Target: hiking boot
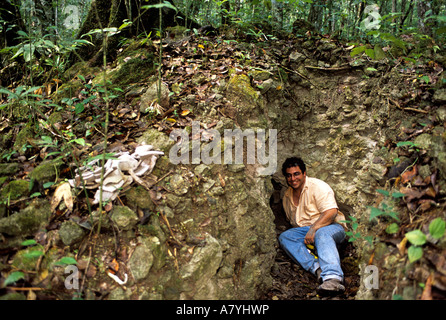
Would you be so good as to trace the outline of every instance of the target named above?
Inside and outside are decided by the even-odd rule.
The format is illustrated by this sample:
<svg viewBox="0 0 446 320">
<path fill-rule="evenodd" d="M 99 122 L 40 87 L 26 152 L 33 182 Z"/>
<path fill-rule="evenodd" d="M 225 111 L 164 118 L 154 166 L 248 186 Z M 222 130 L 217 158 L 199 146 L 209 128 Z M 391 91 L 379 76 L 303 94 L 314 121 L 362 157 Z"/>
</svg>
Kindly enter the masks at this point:
<svg viewBox="0 0 446 320">
<path fill-rule="evenodd" d="M 334 295 L 343 293 L 345 291 L 345 287 L 340 283 L 342 282 L 336 279 L 329 279 L 325 281 L 317 288 L 317 290 L 319 294 L 323 294 Z"/>
</svg>

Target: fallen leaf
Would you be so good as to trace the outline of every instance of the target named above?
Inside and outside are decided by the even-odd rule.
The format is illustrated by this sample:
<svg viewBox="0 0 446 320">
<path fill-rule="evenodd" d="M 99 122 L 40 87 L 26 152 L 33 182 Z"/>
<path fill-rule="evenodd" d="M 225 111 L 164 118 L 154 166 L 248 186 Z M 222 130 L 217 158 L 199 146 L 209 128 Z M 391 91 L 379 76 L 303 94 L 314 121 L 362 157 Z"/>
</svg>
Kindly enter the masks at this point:
<svg viewBox="0 0 446 320">
<path fill-rule="evenodd" d="M 222 177 L 220 173 L 218 173 L 219 178 L 221 186 L 224 187 L 225 187 L 225 181 L 223 177 Z"/>
<path fill-rule="evenodd" d="M 109 269 L 111 269 L 112 273 L 117 273 L 119 270 L 119 264 L 115 258 L 110 262 L 109 266 L 108 264 Z"/>
<path fill-rule="evenodd" d="M 404 184 L 410 182 L 417 174 L 417 166 L 413 166 L 411 170 L 408 170 L 401 175 L 401 183 Z"/>
<path fill-rule="evenodd" d="M 400 254 L 403 255 L 404 255 L 406 247 L 407 239 L 405 236 L 403 239 L 397 246 L 398 249 Z"/>
<path fill-rule="evenodd" d="M 421 300 L 432 300 L 432 286 L 434 275 L 434 274 L 432 271 L 426 281 L 424 290 L 423 291 L 421 298 Z"/>
<path fill-rule="evenodd" d="M 54 212 L 57 207 L 62 199 L 63 199 L 66 205 L 68 210 L 71 212 L 73 209 L 73 202 L 70 184 L 66 182 L 60 185 L 56 188 L 55 192 L 51 201 L 51 211 Z"/>
</svg>

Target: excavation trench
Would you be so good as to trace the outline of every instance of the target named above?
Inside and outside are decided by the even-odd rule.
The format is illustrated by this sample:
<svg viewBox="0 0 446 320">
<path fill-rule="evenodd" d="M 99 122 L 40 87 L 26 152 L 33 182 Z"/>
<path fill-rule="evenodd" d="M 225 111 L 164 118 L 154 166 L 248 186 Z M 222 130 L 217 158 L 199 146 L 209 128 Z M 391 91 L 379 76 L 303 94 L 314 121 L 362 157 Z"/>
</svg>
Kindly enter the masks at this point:
<svg viewBox="0 0 446 320">
<path fill-rule="evenodd" d="M 358 257 L 354 245 L 346 239 L 338 248 L 341 260 L 341 264 L 344 274 L 344 283 L 346 288 L 345 292 L 336 296 L 319 296 L 316 291 L 318 284 L 315 277 L 293 261 L 278 244 L 277 249 L 277 254 L 272 268 L 271 275 L 273 279 L 273 283 L 271 289 L 263 295 L 262 299 L 283 300 L 311 300 L 324 299 L 349 300 L 354 299 L 359 288 L 360 281 L 358 261 Z M 275 232 L 277 237 L 284 231 L 292 227 L 285 217 L 285 213 L 282 206 L 280 196 L 281 186 L 275 183 L 272 184 L 276 187 L 270 199 L 270 203 L 271 209 L 274 215 Z"/>
</svg>

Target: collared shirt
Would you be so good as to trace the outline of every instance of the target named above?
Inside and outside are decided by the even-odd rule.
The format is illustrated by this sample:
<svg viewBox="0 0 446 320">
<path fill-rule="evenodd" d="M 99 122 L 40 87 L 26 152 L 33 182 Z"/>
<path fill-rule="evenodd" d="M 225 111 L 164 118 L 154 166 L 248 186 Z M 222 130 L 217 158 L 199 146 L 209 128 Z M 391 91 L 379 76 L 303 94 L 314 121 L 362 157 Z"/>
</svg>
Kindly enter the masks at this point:
<svg viewBox="0 0 446 320">
<path fill-rule="evenodd" d="M 320 214 L 330 209 L 338 209 L 333 190 L 329 185 L 320 179 L 309 177 L 307 177 L 300 196 L 299 202 L 296 206 L 293 201 L 293 190 L 290 186 L 285 193 L 283 199 L 283 206 L 287 216 L 292 226 L 297 227 L 309 226 L 315 223 L 320 216 Z M 346 220 L 344 215 L 339 210 L 334 222 L 340 223 L 346 229 L 345 223 L 341 223 L 338 221 Z"/>
</svg>

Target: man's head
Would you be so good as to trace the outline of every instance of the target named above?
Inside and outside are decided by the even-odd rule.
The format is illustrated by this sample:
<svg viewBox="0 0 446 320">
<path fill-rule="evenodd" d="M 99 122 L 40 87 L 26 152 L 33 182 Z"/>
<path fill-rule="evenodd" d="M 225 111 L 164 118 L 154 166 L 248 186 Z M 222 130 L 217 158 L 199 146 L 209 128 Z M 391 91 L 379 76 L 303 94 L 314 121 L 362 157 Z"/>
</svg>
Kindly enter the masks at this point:
<svg viewBox="0 0 446 320">
<path fill-rule="evenodd" d="M 295 157 L 291 157 L 286 159 L 282 166 L 282 172 L 286 179 L 288 185 L 294 189 L 298 189 L 302 187 L 305 181 L 306 177 L 306 168 L 305 164 L 301 158 Z"/>
</svg>

